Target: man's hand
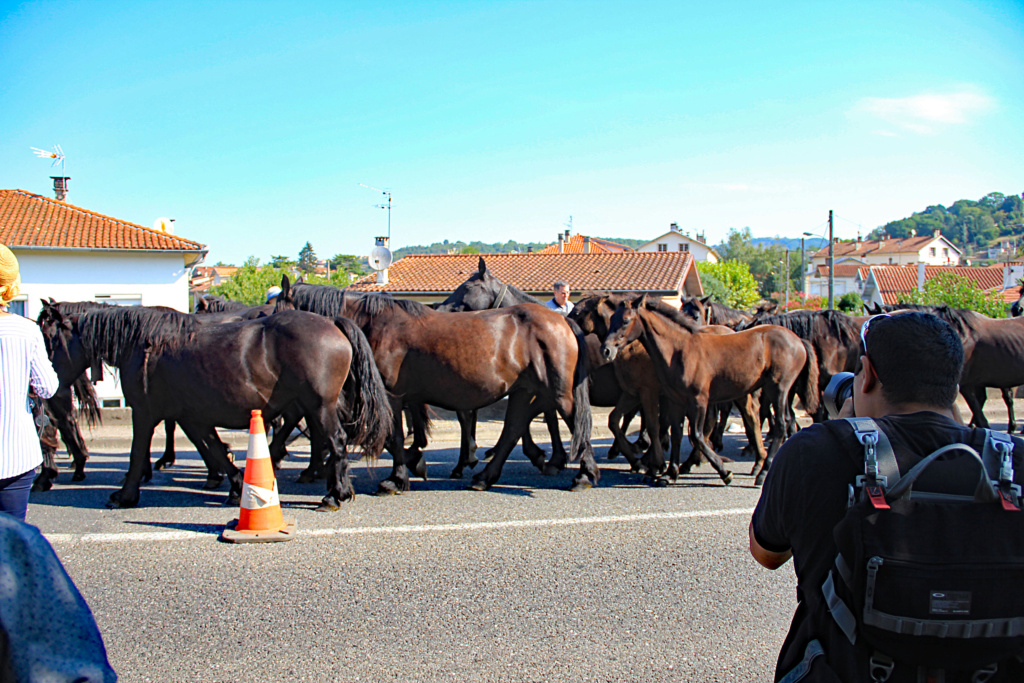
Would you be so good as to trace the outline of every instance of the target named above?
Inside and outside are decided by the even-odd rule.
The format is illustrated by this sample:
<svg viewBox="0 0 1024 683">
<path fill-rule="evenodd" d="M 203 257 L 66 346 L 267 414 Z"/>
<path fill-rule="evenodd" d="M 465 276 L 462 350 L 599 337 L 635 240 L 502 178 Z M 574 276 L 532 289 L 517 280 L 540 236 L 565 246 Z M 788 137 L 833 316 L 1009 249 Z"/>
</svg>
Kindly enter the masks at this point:
<svg viewBox="0 0 1024 683">
<path fill-rule="evenodd" d="M 765 549 L 757 542 L 751 521 L 748 530 L 750 552 L 752 556 L 758 563 L 767 568 L 774 570 L 786 563 L 792 556 L 791 549 L 780 553 Z"/>
</svg>

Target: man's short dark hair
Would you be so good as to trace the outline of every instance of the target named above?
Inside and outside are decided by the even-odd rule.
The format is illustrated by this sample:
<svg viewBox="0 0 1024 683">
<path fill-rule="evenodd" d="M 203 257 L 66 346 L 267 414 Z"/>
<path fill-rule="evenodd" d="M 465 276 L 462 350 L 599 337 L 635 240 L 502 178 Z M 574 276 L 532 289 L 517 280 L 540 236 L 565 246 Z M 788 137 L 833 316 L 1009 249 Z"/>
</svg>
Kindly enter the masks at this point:
<svg viewBox="0 0 1024 683">
<path fill-rule="evenodd" d="M 552 288 L 555 289 L 567 289 L 568 287 L 567 282 L 560 280 L 553 283 Z"/>
<path fill-rule="evenodd" d="M 933 314 L 922 312 L 910 312 L 873 320 L 867 331 L 866 352 L 876 370 L 885 398 L 892 403 L 919 403 L 939 407 L 947 407 L 955 401 L 964 360 L 964 350 L 959 337 L 950 325 Z"/>
</svg>

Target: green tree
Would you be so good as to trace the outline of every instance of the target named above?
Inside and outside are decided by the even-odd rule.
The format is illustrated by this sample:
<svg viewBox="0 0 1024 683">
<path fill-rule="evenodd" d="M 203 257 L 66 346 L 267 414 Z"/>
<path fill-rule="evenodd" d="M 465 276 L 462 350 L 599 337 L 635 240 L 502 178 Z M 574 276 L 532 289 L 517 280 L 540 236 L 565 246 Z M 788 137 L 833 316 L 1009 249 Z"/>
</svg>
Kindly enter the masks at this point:
<svg viewBox="0 0 1024 683">
<path fill-rule="evenodd" d="M 288 257 L 283 255 L 272 255 L 271 258 L 270 264 L 273 268 L 286 269 L 295 266 L 296 262 Z"/>
<path fill-rule="evenodd" d="M 906 295 L 904 303 L 935 305 L 945 304 L 954 308 L 970 309 L 993 318 L 1003 318 L 1007 316 L 1006 305 L 1000 296 L 994 292 L 981 290 L 974 282 L 951 273 L 942 273 L 926 281 L 922 290 L 915 290 Z"/>
<path fill-rule="evenodd" d="M 310 242 L 307 241 L 304 246 L 300 251 L 298 257 L 298 267 L 301 272 L 307 275 L 313 274 L 316 270 L 318 260 L 315 252 Z"/>
<path fill-rule="evenodd" d="M 354 255 L 346 254 L 335 254 L 328 262 L 330 266 L 332 277 L 335 272 L 340 272 L 349 275 L 359 277 L 369 272 L 368 268 L 362 264 L 360 258 Z"/>
<path fill-rule="evenodd" d="M 705 296 L 710 296 L 712 300 L 721 304 L 729 305 L 729 289 L 714 275 L 709 271 L 700 273 L 701 281 Z"/>
<path fill-rule="evenodd" d="M 863 312 L 863 307 L 864 303 L 860 295 L 856 292 L 848 292 L 842 295 L 836 303 L 836 308 L 841 311 L 850 315 L 861 315 Z"/>
<path fill-rule="evenodd" d="M 741 309 L 749 308 L 759 301 L 760 297 L 757 284 L 753 277 L 747 264 L 737 260 L 728 260 L 718 263 L 698 262 L 698 271 L 703 277 L 706 272 L 717 279 L 728 292 L 726 304 L 734 308 Z"/>
<path fill-rule="evenodd" d="M 266 302 L 266 292 L 271 286 L 280 285 L 283 276 L 288 271 L 270 266 L 260 266 L 259 260 L 251 255 L 238 270 L 233 277 L 220 285 L 211 288 L 212 294 L 252 305 L 259 305 Z"/>
</svg>

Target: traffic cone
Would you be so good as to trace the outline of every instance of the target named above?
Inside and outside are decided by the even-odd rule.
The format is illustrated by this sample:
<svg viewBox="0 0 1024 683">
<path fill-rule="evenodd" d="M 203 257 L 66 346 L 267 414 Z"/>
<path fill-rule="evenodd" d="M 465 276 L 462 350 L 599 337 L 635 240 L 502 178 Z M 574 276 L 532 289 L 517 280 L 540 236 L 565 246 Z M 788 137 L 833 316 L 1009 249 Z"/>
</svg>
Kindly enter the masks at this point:
<svg viewBox="0 0 1024 683">
<path fill-rule="evenodd" d="M 237 543 L 266 542 L 278 542 L 290 540 L 295 537 L 295 520 L 283 520 L 277 485 L 260 410 L 252 410 L 239 518 L 229 523 L 221 534 L 221 540 Z"/>
</svg>

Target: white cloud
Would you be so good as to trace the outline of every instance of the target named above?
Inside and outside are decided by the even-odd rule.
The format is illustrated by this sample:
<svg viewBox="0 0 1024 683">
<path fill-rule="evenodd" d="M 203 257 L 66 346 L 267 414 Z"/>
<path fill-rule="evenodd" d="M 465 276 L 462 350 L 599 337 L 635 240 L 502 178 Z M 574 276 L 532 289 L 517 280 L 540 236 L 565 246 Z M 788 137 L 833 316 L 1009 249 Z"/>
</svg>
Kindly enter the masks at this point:
<svg viewBox="0 0 1024 683">
<path fill-rule="evenodd" d="M 992 109 L 996 103 L 994 99 L 975 88 L 966 87 L 955 91 L 943 93 L 924 93 L 902 98 L 883 98 L 869 97 L 860 99 L 855 106 L 854 111 L 876 117 L 896 127 L 919 134 L 935 134 L 947 126 L 969 123 L 975 115 L 981 114 Z"/>
</svg>

